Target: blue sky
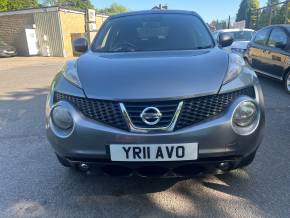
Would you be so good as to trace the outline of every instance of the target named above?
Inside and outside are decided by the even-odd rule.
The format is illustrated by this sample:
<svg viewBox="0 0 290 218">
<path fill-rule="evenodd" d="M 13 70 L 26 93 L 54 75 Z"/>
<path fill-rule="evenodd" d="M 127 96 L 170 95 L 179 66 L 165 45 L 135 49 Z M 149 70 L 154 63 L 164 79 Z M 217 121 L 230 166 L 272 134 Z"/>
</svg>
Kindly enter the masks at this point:
<svg viewBox="0 0 290 218">
<path fill-rule="evenodd" d="M 160 3 L 167 4 L 170 9 L 177 9 L 192 10 L 198 12 L 202 16 L 205 21 L 209 22 L 214 19 L 226 19 L 229 15 L 233 17 L 235 16 L 239 7 L 241 0 L 91 0 L 93 4 L 94 4 L 96 8 L 100 8 L 109 7 L 112 3 L 116 3 L 121 4 L 125 6 L 131 10 L 141 10 L 150 9 L 154 6 Z M 266 5 L 267 0 L 260 0 L 260 6 Z"/>
</svg>

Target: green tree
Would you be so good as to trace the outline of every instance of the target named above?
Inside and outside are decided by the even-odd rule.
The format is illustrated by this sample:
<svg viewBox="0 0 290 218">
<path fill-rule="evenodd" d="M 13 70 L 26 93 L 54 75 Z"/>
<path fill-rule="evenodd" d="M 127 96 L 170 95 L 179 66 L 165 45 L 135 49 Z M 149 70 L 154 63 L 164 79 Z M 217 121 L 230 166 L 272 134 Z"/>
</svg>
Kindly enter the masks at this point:
<svg viewBox="0 0 290 218">
<path fill-rule="evenodd" d="M 246 27 L 252 27 L 256 26 L 257 16 L 257 10 L 259 7 L 259 0 L 242 0 L 236 17 L 236 21 L 240 21 L 245 20 L 246 22 Z"/>
<path fill-rule="evenodd" d="M 46 0 L 44 4 L 48 6 L 60 6 L 69 8 L 74 9 L 82 10 L 87 9 L 94 9 L 94 7 L 91 2 L 91 0 Z"/>
<path fill-rule="evenodd" d="M 271 24 L 280 24 L 284 23 L 285 19 L 285 4 L 279 4 L 280 2 L 280 0 L 268 0 L 268 7 L 271 6 L 269 10 L 270 10 L 271 14 Z"/>
<path fill-rule="evenodd" d="M 268 0 L 267 4 L 268 6 L 271 5 L 280 3 L 280 0 Z"/>
<path fill-rule="evenodd" d="M 273 0 L 268 0 L 267 5 L 267 7 L 263 9 L 260 13 L 259 18 L 259 23 L 258 27 L 260 28 L 269 25 L 270 23 L 273 24 L 282 24 L 286 22 L 287 24 L 287 20 L 285 17 L 286 9 L 287 5 L 284 3 L 280 3 L 285 1 Z M 290 9 L 288 3 L 288 14 Z"/>
<path fill-rule="evenodd" d="M 228 25 L 227 20 L 213 20 L 210 25 L 211 26 L 213 27 L 217 30 L 223 29 L 227 29 L 228 27 Z"/>
<path fill-rule="evenodd" d="M 39 6 L 38 1 L 39 0 L 0 0 L 0 11 L 5 11 L 18 10 L 30 8 L 37 8 Z"/>
<path fill-rule="evenodd" d="M 236 21 L 239 21 L 246 20 L 247 16 L 247 14 L 248 0 L 242 0 L 240 4 L 240 6 L 236 17 Z"/>
<path fill-rule="evenodd" d="M 8 0 L 0 0 L 0 12 L 3 11 L 8 11 Z"/>
<path fill-rule="evenodd" d="M 57 0 L 45 0 L 43 4 L 46 6 L 53 6 L 57 5 L 59 1 Z"/>
<path fill-rule="evenodd" d="M 128 9 L 122 5 L 114 3 L 108 8 L 100 9 L 95 10 L 98 12 L 96 13 L 101 13 L 109 15 L 112 15 L 128 11 Z"/>
</svg>

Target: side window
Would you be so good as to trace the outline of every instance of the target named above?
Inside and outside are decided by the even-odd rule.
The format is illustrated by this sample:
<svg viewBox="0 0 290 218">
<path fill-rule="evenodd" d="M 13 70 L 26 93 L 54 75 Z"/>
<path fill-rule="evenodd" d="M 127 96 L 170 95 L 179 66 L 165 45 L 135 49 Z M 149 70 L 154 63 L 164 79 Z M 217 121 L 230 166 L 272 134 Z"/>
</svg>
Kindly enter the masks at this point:
<svg viewBox="0 0 290 218">
<path fill-rule="evenodd" d="M 219 33 L 217 32 L 213 32 L 212 34 L 215 41 L 218 42 L 218 37 Z"/>
<path fill-rule="evenodd" d="M 255 37 L 254 42 L 261 45 L 266 45 L 270 29 L 265 29 L 257 32 Z"/>
<path fill-rule="evenodd" d="M 270 47 L 277 47 L 277 45 L 287 45 L 288 39 L 288 37 L 284 31 L 280 28 L 274 28 L 270 35 L 269 39 L 268 44 Z"/>
</svg>

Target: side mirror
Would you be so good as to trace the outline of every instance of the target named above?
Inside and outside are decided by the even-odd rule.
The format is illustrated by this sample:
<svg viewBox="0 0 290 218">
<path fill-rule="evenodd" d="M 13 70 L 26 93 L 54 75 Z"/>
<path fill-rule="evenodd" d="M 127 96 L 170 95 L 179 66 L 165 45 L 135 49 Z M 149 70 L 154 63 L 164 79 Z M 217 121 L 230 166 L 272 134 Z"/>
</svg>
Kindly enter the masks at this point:
<svg viewBox="0 0 290 218">
<path fill-rule="evenodd" d="M 75 40 L 74 39 L 73 44 L 74 50 L 77 52 L 82 53 L 86 52 L 88 49 L 88 43 L 86 39 L 84 38 L 79 38 Z"/>
<path fill-rule="evenodd" d="M 230 34 L 226 33 L 221 33 L 219 36 L 218 40 L 220 48 L 221 47 L 226 47 L 230 46 L 233 42 L 234 40 L 232 36 Z"/>
<path fill-rule="evenodd" d="M 277 42 L 275 45 L 275 47 L 283 50 L 287 47 L 287 44 L 286 44 L 282 42 Z"/>
</svg>

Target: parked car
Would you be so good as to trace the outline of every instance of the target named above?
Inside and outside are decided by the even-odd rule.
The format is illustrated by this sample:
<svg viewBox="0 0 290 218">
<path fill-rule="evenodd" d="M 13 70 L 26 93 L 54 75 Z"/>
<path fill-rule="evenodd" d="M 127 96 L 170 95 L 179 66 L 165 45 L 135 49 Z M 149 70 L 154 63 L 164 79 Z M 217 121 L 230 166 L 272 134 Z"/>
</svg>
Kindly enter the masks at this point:
<svg viewBox="0 0 290 218">
<path fill-rule="evenodd" d="M 52 82 L 50 93 L 47 98 L 46 115 L 46 127 L 48 139 L 54 149 L 59 160 L 65 166 L 74 167 L 85 171 L 98 166 L 111 175 L 131 175 L 135 173 L 142 176 L 186 176 L 206 172 L 224 172 L 249 165 L 253 160 L 262 138 L 264 126 L 264 107 L 262 91 L 255 73 L 247 67 L 239 55 L 229 54 L 217 46 L 208 28 L 200 16 L 193 12 L 169 10 L 149 10 L 151 11 L 132 12 L 115 15 L 107 19 L 90 47 L 84 37 L 74 41 L 74 50 L 84 53 L 76 60 L 69 61 Z M 220 47 L 228 47 L 233 41 L 232 36 L 220 35 Z"/>
<path fill-rule="evenodd" d="M 216 41 L 218 42 L 220 33 L 221 34 L 224 33 L 230 34 L 234 39 L 234 41 L 231 46 L 229 46 L 225 48 L 223 48 L 229 52 L 231 52 L 236 53 L 242 55 L 243 57 L 247 49 L 248 44 L 251 40 L 255 33 L 255 31 L 251 29 L 222 29 L 224 30 L 219 30 L 214 32 L 213 35 Z"/>
<path fill-rule="evenodd" d="M 248 50 L 246 54 L 246 59 L 250 65 L 256 72 L 284 82 L 285 89 L 290 95 L 290 25 L 272 25 L 264 28 L 258 31 L 256 35 L 253 39 L 249 44 Z"/>
<path fill-rule="evenodd" d="M 16 50 L 13 46 L 9 45 L 0 39 L 0 57 L 11 57 L 16 56 L 17 52 L 16 54 Z"/>
</svg>

